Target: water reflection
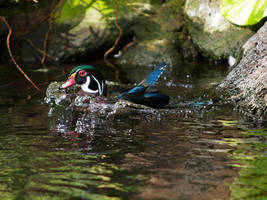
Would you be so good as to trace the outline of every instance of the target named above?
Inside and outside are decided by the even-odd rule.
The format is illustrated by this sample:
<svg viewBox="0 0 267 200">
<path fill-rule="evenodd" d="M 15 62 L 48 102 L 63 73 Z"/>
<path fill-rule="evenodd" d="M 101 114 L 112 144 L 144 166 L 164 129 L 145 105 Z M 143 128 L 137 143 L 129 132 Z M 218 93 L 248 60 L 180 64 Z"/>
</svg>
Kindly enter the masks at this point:
<svg viewBox="0 0 267 200">
<path fill-rule="evenodd" d="M 64 140 L 61 136 L 49 133 L 46 128 L 45 111 L 47 112 L 47 108 L 39 109 L 35 106 L 32 112 L 24 108 L 15 109 L 10 113 L 0 112 L 4 120 L 0 122 L 1 126 L 5 125 L 5 129 L 0 129 L 0 144 L 1 148 L 0 155 L 1 160 L 0 165 L 0 183 L 1 199 L 40 199 L 55 199 L 53 198 L 66 199 L 74 198 L 81 199 L 119 199 L 115 196 L 123 196 L 129 189 L 119 182 L 114 181 L 112 177 L 123 172 L 116 164 L 110 161 L 111 158 L 103 153 L 90 154 L 86 154 L 76 151 L 85 146 L 78 144 L 84 142 L 84 140 Z M 82 150 L 86 151 L 86 147 Z"/>
<path fill-rule="evenodd" d="M 200 81 L 205 85 L 213 81 L 204 76 L 203 81 L 185 78 L 179 85 L 177 79 L 167 87 L 174 101 L 173 106 L 165 110 L 153 113 L 140 112 L 112 117 L 101 117 L 87 113 L 74 114 L 70 111 L 66 111 L 65 115 L 52 115 L 48 117 L 49 107 L 40 103 L 44 96 L 36 97 L 31 100 L 22 100 L 16 94 L 11 103 L 0 106 L 0 199 L 46 199 L 154 199 L 203 199 L 207 200 L 222 199 L 264 199 L 266 192 L 266 124 L 254 124 L 233 111 L 233 107 L 217 103 L 198 105 L 192 105 L 196 100 L 209 101 L 210 95 L 205 96 L 203 91 L 197 92 Z M 0 91 L 5 90 L 0 85 Z M 11 102 L 5 98 L 5 102 Z"/>
<path fill-rule="evenodd" d="M 238 176 L 236 177 L 234 182 L 230 186 L 233 199 L 265 199 L 267 191 L 267 181 L 266 177 L 267 173 L 267 156 L 266 158 L 267 152 L 266 153 L 267 145 L 267 128 L 261 128 L 259 129 L 243 129 L 242 133 L 242 137 L 236 138 L 226 138 L 221 142 L 237 148 L 235 150 L 229 153 L 229 157 L 230 157 L 235 161 L 232 165 L 236 167 L 241 169 Z"/>
</svg>

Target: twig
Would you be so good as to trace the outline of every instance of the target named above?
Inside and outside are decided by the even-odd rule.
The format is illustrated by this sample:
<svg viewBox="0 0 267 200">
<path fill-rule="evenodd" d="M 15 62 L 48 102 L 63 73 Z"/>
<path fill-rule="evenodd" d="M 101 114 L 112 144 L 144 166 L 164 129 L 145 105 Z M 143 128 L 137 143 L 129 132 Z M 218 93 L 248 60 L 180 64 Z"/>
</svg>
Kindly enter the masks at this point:
<svg viewBox="0 0 267 200">
<path fill-rule="evenodd" d="M 42 57 L 41 64 L 44 65 L 46 57 L 47 57 L 47 52 L 48 40 L 52 30 L 53 26 L 53 18 L 55 13 L 60 6 L 64 1 L 65 0 L 59 0 L 58 4 L 56 6 L 56 0 L 53 0 L 52 4 L 51 8 L 52 6 L 52 11 L 50 12 L 49 19 L 49 28 L 45 36 L 44 42 L 43 45 L 43 55 Z"/>
<path fill-rule="evenodd" d="M 123 30 L 121 28 L 118 24 L 118 18 L 117 20 L 118 16 L 117 17 L 118 13 L 118 0 L 116 0 L 116 6 L 114 10 L 115 18 L 115 25 L 116 27 L 119 31 L 120 32 L 119 35 L 115 41 L 113 45 L 110 49 L 105 52 L 104 56 L 104 60 L 108 60 L 107 59 L 108 54 L 114 50 L 123 34 Z"/>
<path fill-rule="evenodd" d="M 17 68 L 24 76 L 34 87 L 35 88 L 39 91 L 40 91 L 40 90 L 32 80 L 31 82 L 31 80 L 24 72 L 19 66 L 16 62 L 11 51 L 10 46 L 10 39 L 12 32 L 12 30 L 10 26 L 4 17 L 0 16 L 0 20 L 6 25 L 9 31 L 6 41 L 8 52 L 11 58 L 13 63 L 14 63 Z"/>
<path fill-rule="evenodd" d="M 59 9 L 62 4 L 63 4 L 65 0 L 59 0 L 58 4 L 57 5 L 54 9 L 55 10 L 54 13 L 58 10 L 58 7 Z M 54 19 L 56 19 L 60 17 L 61 15 L 62 9 L 56 14 L 58 15 L 54 15 Z"/>
<path fill-rule="evenodd" d="M 123 30 L 122 29 L 118 24 L 118 0 L 116 0 L 116 2 L 114 3 L 116 3 L 114 11 L 115 17 L 115 25 L 116 27 L 119 31 L 119 35 L 116 39 L 113 45 L 110 49 L 105 52 L 104 57 L 104 62 L 109 66 L 115 69 L 115 79 L 119 82 L 120 82 L 119 75 L 119 69 L 115 67 L 115 65 L 108 61 L 107 57 L 109 53 L 113 51 L 117 45 L 119 41 L 123 34 Z"/>
<path fill-rule="evenodd" d="M 53 0 L 52 5 L 52 10 L 49 16 L 49 28 L 47 32 L 46 33 L 43 45 L 43 55 L 41 60 L 41 64 L 44 65 L 47 54 L 47 50 L 48 40 L 53 27 L 53 16 L 56 9 L 55 10 L 56 5 L 55 7 L 56 0 Z"/>
<path fill-rule="evenodd" d="M 35 46 L 33 42 L 29 39 L 25 37 L 22 37 L 22 39 L 23 39 L 29 43 L 35 50 L 41 54 L 44 54 L 44 51 Z M 46 52 L 46 56 L 51 59 L 51 60 L 56 61 L 56 59 L 47 53 Z"/>
</svg>

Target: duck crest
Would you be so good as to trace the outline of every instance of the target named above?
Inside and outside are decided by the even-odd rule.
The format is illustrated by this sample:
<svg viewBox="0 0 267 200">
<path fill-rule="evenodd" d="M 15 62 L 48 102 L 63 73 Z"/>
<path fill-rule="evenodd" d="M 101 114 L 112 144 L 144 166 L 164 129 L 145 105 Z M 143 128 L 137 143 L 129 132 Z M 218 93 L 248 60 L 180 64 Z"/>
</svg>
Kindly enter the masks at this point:
<svg viewBox="0 0 267 200">
<path fill-rule="evenodd" d="M 79 70 L 89 70 L 96 71 L 100 72 L 100 70 L 94 66 L 90 65 L 79 65 L 75 67 L 71 70 L 70 75 Z"/>
</svg>

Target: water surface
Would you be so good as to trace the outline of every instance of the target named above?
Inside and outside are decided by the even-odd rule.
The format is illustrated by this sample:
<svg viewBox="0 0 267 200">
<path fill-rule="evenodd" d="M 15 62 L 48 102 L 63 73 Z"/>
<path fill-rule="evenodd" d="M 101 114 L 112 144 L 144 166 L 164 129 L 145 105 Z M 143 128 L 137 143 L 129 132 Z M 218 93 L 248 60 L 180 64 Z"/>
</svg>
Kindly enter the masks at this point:
<svg viewBox="0 0 267 200">
<path fill-rule="evenodd" d="M 57 126 L 48 114 L 50 108 L 43 102 L 44 94 L 35 94 L 26 81 L 14 70 L 7 67 L 1 67 L 0 78 L 0 117 L 0 199 L 21 199 L 30 200 L 43 199 L 122 199 L 177 199 L 181 200 L 202 199 L 267 199 L 267 167 L 266 149 L 267 123 L 248 119 L 236 112 L 232 106 L 222 104 L 218 98 L 213 98 L 212 93 L 208 90 L 225 75 L 221 67 L 210 66 L 206 71 L 196 68 L 190 71 L 177 72 L 173 71 L 167 73 L 162 79 L 159 87 L 172 97 L 172 106 L 164 111 L 154 114 L 133 114 L 106 120 L 90 117 L 86 126 L 79 126 L 76 121 L 67 126 Z M 32 73 L 33 77 L 44 83 L 41 87 L 46 88 L 46 82 L 57 79 L 64 80 L 64 75 L 59 71 L 50 74 Z M 177 106 L 206 101 L 206 105 L 194 104 L 190 107 L 179 107 Z"/>
</svg>

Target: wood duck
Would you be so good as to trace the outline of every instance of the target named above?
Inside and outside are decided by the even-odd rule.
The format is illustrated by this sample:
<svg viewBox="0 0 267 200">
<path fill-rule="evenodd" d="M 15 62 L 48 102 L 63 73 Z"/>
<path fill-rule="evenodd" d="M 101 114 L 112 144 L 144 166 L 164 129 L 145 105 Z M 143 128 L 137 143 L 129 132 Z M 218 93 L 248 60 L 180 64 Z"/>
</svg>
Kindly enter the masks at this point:
<svg viewBox="0 0 267 200">
<path fill-rule="evenodd" d="M 72 86 L 76 84 L 80 85 L 82 90 L 86 93 L 91 94 L 107 95 L 106 94 L 106 90 L 104 77 L 100 70 L 97 68 L 93 66 L 89 65 L 79 65 L 72 69 L 72 72 L 71 70 L 68 80 L 58 89 L 64 89 Z"/>
<path fill-rule="evenodd" d="M 156 68 L 148 77 L 135 87 L 131 89 L 125 91 L 118 96 L 119 99 L 124 99 L 132 102 L 138 104 L 140 104 L 154 108 L 162 108 L 169 103 L 169 96 L 155 91 L 149 92 L 147 89 L 152 86 L 156 83 L 167 66 L 165 63 L 161 63 Z M 73 68 L 66 83 L 64 83 L 59 89 L 64 89 L 77 84 L 81 86 L 82 91 L 89 94 L 106 95 L 106 89 L 104 77 L 102 73 L 95 67 L 90 65 L 80 65 Z"/>
</svg>

